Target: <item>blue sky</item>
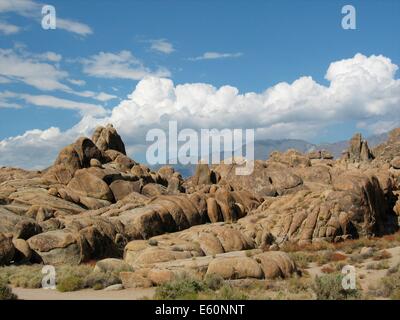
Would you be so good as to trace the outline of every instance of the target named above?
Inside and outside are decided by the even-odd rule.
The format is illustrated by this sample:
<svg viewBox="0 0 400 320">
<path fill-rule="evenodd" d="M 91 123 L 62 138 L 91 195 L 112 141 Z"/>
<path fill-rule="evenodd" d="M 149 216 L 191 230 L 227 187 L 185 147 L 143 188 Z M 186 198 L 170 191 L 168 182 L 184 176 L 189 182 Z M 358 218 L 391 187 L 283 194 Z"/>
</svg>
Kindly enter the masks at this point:
<svg viewBox="0 0 400 320">
<path fill-rule="evenodd" d="M 0 141 L 3 140 L 3 154 L 8 151 L 7 157 L 0 155 L 0 165 L 14 161 L 11 152 L 14 143 L 31 157 L 42 150 L 33 146 L 46 140 L 42 137 L 28 137 L 28 146 L 15 138 L 35 128 L 43 132 L 53 127 L 63 136 L 72 138 L 89 130 L 90 117 L 116 119 L 118 131 L 123 122 L 118 115 L 105 115 L 126 100 L 141 79 L 150 76 L 167 78 L 173 81 L 173 86 L 196 83 L 209 84 L 217 89 L 225 85 L 237 88 L 238 95 L 253 92 L 259 94 L 281 82 L 290 84 L 304 76 L 312 77 L 317 93 L 319 85 L 329 87 L 330 81 L 325 77 L 331 63 L 353 58 L 359 53 L 368 59 L 373 55 L 388 58 L 382 63 L 391 66 L 400 65 L 400 0 L 327 1 L 310 0 L 242 1 L 191 1 L 187 0 L 133 1 L 124 0 L 114 1 L 51 1 L 46 3 L 55 6 L 58 21 L 64 20 L 64 26 L 55 30 L 43 30 L 40 23 L 42 3 L 31 0 L 0 0 L 0 47 L 3 51 L 3 65 L 0 57 Z M 285 118 L 272 112 L 280 121 L 257 124 L 263 138 L 281 138 L 294 137 L 305 138 L 312 142 L 325 142 L 347 139 L 356 130 L 368 135 L 398 125 L 399 115 L 392 109 L 397 106 L 399 89 L 398 74 L 390 78 L 390 93 L 364 100 L 365 92 L 381 90 L 367 83 L 359 93 L 360 97 L 337 106 L 331 118 L 323 115 L 316 119 L 293 120 L 302 117 L 299 100 L 291 107 L 301 113 L 285 113 Z M 341 28 L 342 6 L 350 4 L 356 8 L 357 30 L 345 30 Z M 35 75 L 37 64 L 51 66 L 50 77 L 56 82 L 48 85 L 41 82 L 43 74 Z M 121 128 L 124 138 L 130 141 L 130 134 L 138 135 L 139 125 L 133 116 L 134 129 Z M 148 94 L 154 98 L 154 92 L 169 85 L 152 82 L 141 96 Z M 29 65 L 23 66 L 24 72 L 10 70 L 9 64 L 15 58 L 17 62 L 30 61 Z M 269 110 L 266 106 L 242 117 L 257 118 L 259 113 L 268 114 Z M 226 126 L 247 126 L 232 116 Z M 63 100 L 60 106 L 48 107 L 54 97 Z M 360 104 L 378 106 L 382 110 L 361 109 Z M 142 100 L 134 98 L 131 113 Z M 302 86 L 299 90 L 307 95 L 312 92 Z M 132 139 L 132 151 L 140 143 Z M 116 59 L 119 64 L 113 74 L 111 67 L 115 67 Z M 46 58 L 42 54 L 50 52 L 54 55 Z M 183 126 L 190 125 L 191 116 L 186 124 L 183 117 Z M 204 101 L 198 108 L 208 108 Z M 100 68 L 110 67 L 109 74 Z M 223 116 L 219 123 L 222 128 L 225 120 Z M 372 69 L 377 73 L 381 78 L 381 70 Z M 94 105 L 106 111 L 98 112 Z M 70 129 L 80 123 L 80 129 Z M 51 161 L 42 158 L 40 164 Z M 359 63 L 373 64 L 361 59 Z M 196 92 L 201 98 L 206 94 Z M 303 111 L 309 114 L 313 108 Z M 52 139 L 51 145 L 58 146 Z M 105 64 L 99 66 L 100 59 Z"/>
</svg>

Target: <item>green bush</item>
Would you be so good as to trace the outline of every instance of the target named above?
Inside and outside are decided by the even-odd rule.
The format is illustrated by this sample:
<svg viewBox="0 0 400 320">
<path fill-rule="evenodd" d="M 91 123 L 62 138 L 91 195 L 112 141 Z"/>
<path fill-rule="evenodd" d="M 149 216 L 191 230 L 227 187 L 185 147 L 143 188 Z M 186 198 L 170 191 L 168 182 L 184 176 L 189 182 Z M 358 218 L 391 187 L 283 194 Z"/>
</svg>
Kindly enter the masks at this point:
<svg viewBox="0 0 400 320">
<path fill-rule="evenodd" d="M 74 275 L 69 275 L 62 278 L 58 281 L 57 282 L 57 289 L 62 292 L 76 291 L 84 288 L 84 282 L 82 278 Z"/>
<path fill-rule="evenodd" d="M 353 299 L 358 298 L 359 295 L 357 289 L 351 290 L 345 290 L 342 286 L 342 280 L 343 276 L 338 273 L 332 273 L 320 277 L 316 277 L 312 286 L 312 288 L 318 300 L 338 300 Z"/>
</svg>

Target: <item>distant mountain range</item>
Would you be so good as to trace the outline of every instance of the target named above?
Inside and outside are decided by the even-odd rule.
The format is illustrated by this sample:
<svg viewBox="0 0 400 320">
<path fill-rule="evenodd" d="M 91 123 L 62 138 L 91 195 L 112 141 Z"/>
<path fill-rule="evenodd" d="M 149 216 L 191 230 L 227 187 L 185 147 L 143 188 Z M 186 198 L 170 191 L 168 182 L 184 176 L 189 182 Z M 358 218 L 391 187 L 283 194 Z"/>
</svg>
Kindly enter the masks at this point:
<svg viewBox="0 0 400 320">
<path fill-rule="evenodd" d="M 304 140 L 296 139 L 281 139 L 277 140 L 269 139 L 264 140 L 257 140 L 254 145 L 255 157 L 256 160 L 267 160 L 272 151 L 278 151 L 283 152 L 289 149 L 295 149 L 304 153 L 316 150 L 327 150 L 336 158 L 340 158 L 342 152 L 348 148 L 349 141 L 345 140 L 332 143 L 313 144 Z M 365 138 L 368 142 L 369 147 L 372 148 L 386 141 L 388 137 L 388 133 L 385 133 L 377 135 L 372 135 L 366 138 Z M 178 164 L 172 166 L 186 178 L 194 174 L 196 165 L 184 165 Z M 161 166 L 160 164 L 156 166 L 150 166 L 154 170 L 158 170 Z M 219 159 L 223 159 L 222 153 Z M 244 146 L 242 150 L 245 150 Z"/>
</svg>

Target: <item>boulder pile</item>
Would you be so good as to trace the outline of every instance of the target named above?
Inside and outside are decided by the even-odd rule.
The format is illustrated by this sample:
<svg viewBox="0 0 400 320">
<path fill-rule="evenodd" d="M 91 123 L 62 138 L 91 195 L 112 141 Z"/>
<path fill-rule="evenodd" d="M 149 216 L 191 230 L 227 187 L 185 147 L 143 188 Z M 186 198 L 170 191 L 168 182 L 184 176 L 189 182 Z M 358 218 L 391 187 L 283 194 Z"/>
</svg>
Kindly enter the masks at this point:
<svg viewBox="0 0 400 320">
<path fill-rule="evenodd" d="M 362 237 L 379 236 L 395 232 L 399 226 L 400 202 L 400 128 L 392 131 L 387 142 L 371 150 L 359 133 L 352 138 L 342 158 L 335 160 L 327 150 L 317 150 L 304 154 L 294 150 L 272 153 L 268 160 L 256 160 L 253 173 L 246 176 L 235 175 L 237 163 L 212 165 L 199 164 L 193 177 L 185 179 L 169 165 L 154 171 L 129 157 L 120 136 L 112 125 L 96 127 L 92 138 L 81 137 L 61 150 L 52 166 L 42 171 L 29 171 L 13 168 L 0 168 L 0 265 L 39 262 L 48 264 L 81 263 L 90 260 L 99 260 L 98 269 L 124 265 L 129 268 L 120 274 L 125 286 L 142 286 L 159 284 L 184 271 L 191 270 L 197 277 L 215 273 L 225 279 L 288 277 L 297 270 L 289 256 L 277 250 L 286 242 L 305 244 L 322 241 L 335 242 Z"/>
</svg>

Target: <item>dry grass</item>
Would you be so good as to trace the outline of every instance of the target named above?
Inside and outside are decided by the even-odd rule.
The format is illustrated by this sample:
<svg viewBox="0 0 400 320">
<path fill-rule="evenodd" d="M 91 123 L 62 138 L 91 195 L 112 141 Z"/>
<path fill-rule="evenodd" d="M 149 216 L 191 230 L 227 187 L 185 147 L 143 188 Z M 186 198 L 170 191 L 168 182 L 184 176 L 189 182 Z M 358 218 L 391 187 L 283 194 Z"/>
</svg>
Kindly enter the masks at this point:
<svg viewBox="0 0 400 320">
<path fill-rule="evenodd" d="M 376 252 L 373 256 L 373 260 L 377 261 L 382 260 L 389 259 L 393 256 L 390 254 L 391 253 L 385 250 L 381 250 L 383 251 Z"/>
<path fill-rule="evenodd" d="M 386 261 L 382 261 L 374 263 L 369 263 L 366 267 L 367 270 L 380 270 L 389 269 L 390 267 L 389 263 Z"/>
<path fill-rule="evenodd" d="M 110 285 L 121 282 L 117 274 L 109 272 L 93 272 L 94 266 L 91 264 L 84 264 L 82 265 L 68 265 L 56 266 L 56 281 L 57 289 L 61 291 L 73 291 L 88 288 L 101 289 Z M 0 268 L 0 283 L 9 284 L 16 287 L 31 288 L 41 288 L 42 284 L 43 274 L 41 272 L 43 265 L 36 264 L 36 265 L 9 266 Z"/>
<path fill-rule="evenodd" d="M 339 300 L 356 299 L 360 297 L 360 293 L 357 289 L 351 290 L 344 290 L 342 286 L 342 275 L 339 273 L 332 273 L 320 277 L 316 277 L 312 288 L 318 300 Z"/>
<path fill-rule="evenodd" d="M 381 295 L 384 297 L 390 298 L 396 300 L 400 300 L 400 270 L 399 266 L 397 266 L 392 270 L 388 271 L 386 276 L 381 279 L 380 284 L 378 290 L 374 292 L 377 295 Z"/>
<path fill-rule="evenodd" d="M 326 251 L 335 252 L 339 251 L 343 252 L 347 254 L 354 254 L 364 247 L 372 247 L 375 251 L 400 246 L 400 230 L 397 233 L 380 237 L 366 237 L 352 240 L 348 240 L 336 243 L 329 243 L 324 241 L 305 244 L 300 245 L 296 242 L 286 242 L 281 246 L 280 250 L 287 252 L 319 252 Z"/>
</svg>

